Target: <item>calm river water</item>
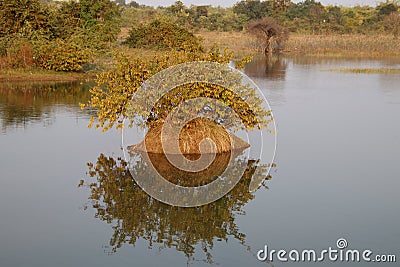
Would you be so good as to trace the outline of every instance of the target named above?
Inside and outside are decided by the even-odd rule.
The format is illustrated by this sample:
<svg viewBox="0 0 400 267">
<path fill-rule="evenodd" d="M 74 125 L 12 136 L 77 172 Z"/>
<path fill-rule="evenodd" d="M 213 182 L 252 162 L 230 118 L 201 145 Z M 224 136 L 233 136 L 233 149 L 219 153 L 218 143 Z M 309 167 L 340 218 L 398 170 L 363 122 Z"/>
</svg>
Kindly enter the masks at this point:
<svg viewBox="0 0 400 267">
<path fill-rule="evenodd" d="M 332 262 L 328 259 L 316 265 L 343 266 L 397 266 L 400 258 L 400 74 L 358 74 L 332 71 L 341 68 L 400 68 L 400 60 L 378 60 L 316 59 L 300 57 L 274 59 L 267 67 L 263 58 L 257 59 L 247 66 L 246 72 L 259 86 L 269 101 L 274 113 L 278 129 L 277 167 L 272 170 L 272 179 L 253 194 L 248 193 L 248 181 L 242 181 L 222 200 L 208 206 L 187 209 L 171 207 L 151 199 L 132 183 L 130 176 L 120 166 L 120 133 L 114 130 L 104 134 L 86 127 L 90 116 L 89 112 L 81 111 L 78 104 L 87 101 L 89 85 L 74 84 L 52 84 L 0 83 L 0 266 L 41 266 L 209 266 L 214 263 L 223 266 L 264 266 L 268 262 L 260 262 L 255 254 L 266 245 L 271 250 L 313 249 L 319 252 L 330 247 L 337 249 L 337 239 L 345 238 L 349 249 L 371 250 L 374 255 L 396 255 L 398 263 Z M 98 185 L 78 187 L 81 179 Z M 294 265 L 274 260 L 273 266 Z M 310 262 L 299 262 L 295 266 L 310 266 Z"/>
</svg>

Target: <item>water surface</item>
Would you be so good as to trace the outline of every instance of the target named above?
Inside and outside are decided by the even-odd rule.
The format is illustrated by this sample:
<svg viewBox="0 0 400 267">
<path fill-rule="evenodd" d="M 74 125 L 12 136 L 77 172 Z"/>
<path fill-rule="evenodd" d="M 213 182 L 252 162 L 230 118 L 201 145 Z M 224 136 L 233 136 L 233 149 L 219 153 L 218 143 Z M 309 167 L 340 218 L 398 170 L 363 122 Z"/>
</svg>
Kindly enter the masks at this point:
<svg viewBox="0 0 400 267">
<path fill-rule="evenodd" d="M 400 60 L 317 59 L 298 57 L 273 59 L 267 67 L 263 58 L 257 59 L 247 67 L 246 71 L 259 86 L 268 99 L 273 110 L 278 128 L 277 166 L 273 171 L 271 180 L 253 194 L 248 192 L 249 179 L 244 178 L 226 197 L 210 205 L 187 209 L 168 206 L 150 198 L 132 183 L 132 178 L 125 170 L 120 147 L 120 134 L 114 130 L 104 134 L 86 127 L 91 114 L 80 110 L 79 104 L 88 98 L 88 86 L 77 83 L 59 84 L 28 84 L 22 83 L 0 84 L 0 213 L 0 266 L 160 266 L 207 266 L 218 263 L 222 266 L 261 266 L 267 264 L 258 261 L 254 254 L 266 245 L 273 249 L 312 249 L 321 250 L 335 245 L 338 238 L 346 238 L 351 249 L 370 249 L 379 254 L 399 254 L 400 224 L 399 189 L 400 129 L 400 75 L 337 73 L 328 70 L 338 68 L 400 68 Z M 81 180 L 97 182 L 90 187 L 77 187 Z M 250 175 L 255 162 L 244 162 Z M 358 265 L 353 263 L 337 263 L 332 265 Z M 287 264 L 276 262 L 273 266 L 283 266 Z M 310 266 L 308 262 L 298 266 Z M 378 264 L 393 266 L 397 264 Z"/>
</svg>

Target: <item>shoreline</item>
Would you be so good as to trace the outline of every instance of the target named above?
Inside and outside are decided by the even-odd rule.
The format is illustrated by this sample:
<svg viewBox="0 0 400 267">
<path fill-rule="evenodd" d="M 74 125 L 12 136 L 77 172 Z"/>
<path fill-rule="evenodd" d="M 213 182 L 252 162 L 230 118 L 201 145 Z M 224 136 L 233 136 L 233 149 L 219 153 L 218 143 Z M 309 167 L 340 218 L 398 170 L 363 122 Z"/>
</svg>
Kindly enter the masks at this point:
<svg viewBox="0 0 400 267">
<path fill-rule="evenodd" d="M 390 35 L 383 35 L 374 34 L 370 35 L 358 34 L 296 34 L 292 33 L 280 55 L 291 57 L 304 56 L 319 58 L 349 58 L 372 59 L 380 59 L 400 57 L 400 39 L 395 39 Z M 96 72 L 60 72 L 49 70 L 30 68 L 32 69 L 0 69 L 0 84 L 4 82 L 71 82 L 94 79 L 96 76 Z M 256 40 L 244 32 L 214 32 L 199 32 L 195 35 L 200 37 L 205 48 L 209 49 L 212 45 L 216 43 L 223 49 L 225 48 L 235 52 L 235 59 L 249 55 L 258 56 L 264 54 L 257 51 L 256 46 Z M 121 46 L 119 50 L 129 53 L 143 53 L 144 55 L 151 54 L 157 51 L 138 49 L 131 49 Z M 102 62 L 101 58 L 97 61 Z"/>
<path fill-rule="evenodd" d="M 4 69 L 0 71 L 0 83 L 11 82 L 73 82 L 91 79 L 94 77 L 93 74 L 86 73 L 68 72 L 59 72 L 51 71 L 40 69 Z"/>
</svg>

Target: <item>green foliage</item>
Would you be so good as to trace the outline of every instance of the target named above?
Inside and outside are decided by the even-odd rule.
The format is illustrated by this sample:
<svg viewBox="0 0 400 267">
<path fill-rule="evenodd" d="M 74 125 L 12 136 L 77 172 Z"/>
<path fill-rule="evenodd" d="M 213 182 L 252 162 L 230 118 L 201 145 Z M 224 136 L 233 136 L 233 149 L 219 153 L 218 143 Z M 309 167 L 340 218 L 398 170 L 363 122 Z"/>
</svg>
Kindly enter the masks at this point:
<svg viewBox="0 0 400 267">
<path fill-rule="evenodd" d="M 249 20 L 261 19 L 263 17 L 272 15 L 273 5 L 270 1 L 265 1 L 261 2 L 260 0 L 256 0 L 244 1 L 244 0 L 235 4 L 233 8 L 234 12 L 237 14 L 245 15 L 248 19 Z"/>
<path fill-rule="evenodd" d="M 114 70 L 102 73 L 97 80 L 97 85 L 91 91 L 92 96 L 90 100 L 87 104 L 82 105 L 82 108 L 88 107 L 97 109 L 97 119 L 96 128 L 101 128 L 106 131 L 116 125 L 117 129 L 123 126 L 123 119 L 127 117 L 128 113 L 127 109 L 132 98 L 136 91 L 144 82 L 155 74 L 169 67 L 182 63 L 196 61 L 203 61 L 216 62 L 226 64 L 230 62 L 233 54 L 225 50 L 222 53 L 216 46 L 207 52 L 195 52 L 189 53 L 185 51 L 173 51 L 167 52 L 162 55 L 154 56 L 153 60 L 148 60 L 138 57 L 130 59 L 124 56 L 120 56 L 116 59 L 118 63 Z M 155 105 L 160 108 L 154 111 L 155 116 L 153 120 L 146 121 L 147 126 L 155 126 L 155 124 L 161 123 L 165 117 L 163 115 L 169 109 L 166 107 L 184 98 L 190 98 L 202 96 L 221 100 L 231 107 L 240 114 L 243 111 L 242 119 L 250 129 L 258 123 L 254 119 L 254 114 L 250 112 L 246 103 L 237 99 L 237 95 L 221 87 L 198 83 L 187 84 L 168 94 L 161 100 L 160 105 Z M 246 94 L 247 102 L 252 104 L 256 107 L 255 114 L 263 114 L 261 120 L 266 119 L 269 113 L 261 108 L 261 104 L 254 91 L 244 86 L 242 92 Z M 134 110 L 133 112 L 140 117 L 143 116 L 146 120 L 146 111 L 142 110 Z M 93 125 L 96 118 L 92 117 L 89 127 Z M 240 81 L 231 80 L 233 84 L 240 85 Z M 257 121 L 262 125 L 267 121 Z M 169 77 L 171 80 L 175 77 Z M 227 77 L 220 77 L 224 79 Z"/>
<path fill-rule="evenodd" d="M 51 31 L 51 15 L 48 6 L 40 4 L 40 0 L 0 0 L 0 37 L 8 36 L 14 34 L 24 32 L 28 34 L 33 31 L 37 31 L 41 34 L 49 34 Z"/>
<path fill-rule="evenodd" d="M 116 21 L 114 20 L 120 16 L 120 11 L 116 3 L 109 0 L 79 0 L 78 4 L 80 8 L 80 17 L 82 20 L 82 27 L 91 27 L 97 24 L 106 23 L 112 23 Z"/>
<path fill-rule="evenodd" d="M 26 38 L 21 36 L 14 36 L 13 38 L 7 37 L 0 38 L 0 68 L 28 68 L 33 66 L 34 62 L 34 50 L 33 46 L 30 41 Z"/>
<path fill-rule="evenodd" d="M 155 17 L 160 16 L 167 17 L 176 24 L 185 28 L 196 31 L 200 30 L 217 31 L 239 31 L 243 29 L 243 24 L 249 20 L 246 15 L 235 13 L 232 7 L 225 8 L 221 7 L 215 7 L 207 5 L 201 6 L 193 6 L 187 7 L 177 1 L 175 4 L 169 7 L 160 7 L 156 9 L 148 6 L 142 6 L 135 8 L 125 7 L 122 11 L 122 25 L 129 28 L 131 25 L 146 24 L 150 23 Z"/>
<path fill-rule="evenodd" d="M 204 98 L 219 100 L 221 101 L 235 111 L 247 129 L 252 129 L 260 123 L 253 110 L 247 103 L 248 102 L 257 103 L 257 107 L 261 107 L 262 101 L 255 96 L 252 91 L 244 86 L 242 88 L 243 91 L 247 90 L 246 94 L 246 102 L 230 88 L 229 89 L 218 85 L 207 83 L 195 82 L 179 86 L 170 91 L 159 99 L 155 105 L 157 108 L 151 111 L 151 116 L 146 120 L 146 125 L 150 127 L 157 127 L 157 125 L 162 124 L 172 110 L 182 102 L 189 99 Z M 229 114 L 226 114 L 226 110 L 216 109 L 210 109 L 211 113 L 216 112 L 219 118 L 224 121 L 224 127 L 231 129 L 235 129 L 238 127 L 239 121 L 235 121 Z M 199 101 L 199 107 L 194 107 L 189 105 L 183 105 L 183 110 L 189 115 L 204 109 L 204 105 Z M 237 89 L 240 84 L 241 76 L 238 77 L 227 77 L 227 79 L 231 79 L 230 84 Z M 134 114 L 142 115 L 141 111 L 137 108 L 133 108 Z M 258 108 L 258 112 L 262 111 Z"/>
<path fill-rule="evenodd" d="M 380 33 L 383 29 L 383 20 L 391 13 L 399 9 L 398 1 L 388 1 L 380 3 L 376 7 L 366 6 L 361 6 L 347 7 L 335 5 L 328 5 L 326 6 L 315 0 L 306 0 L 294 3 L 293 1 L 283 0 L 253 0 L 247 1 L 243 0 L 238 2 L 232 7 L 227 8 L 208 6 L 194 6 L 186 7 L 182 2 L 178 1 L 168 7 L 162 7 L 154 8 L 149 6 L 135 5 L 135 8 L 125 7 L 123 11 L 123 22 L 126 26 L 135 25 L 142 23 L 148 23 L 155 17 L 159 15 L 167 16 L 177 24 L 196 31 L 204 30 L 211 31 L 242 31 L 245 25 L 250 22 L 267 16 L 273 18 L 292 32 L 305 33 Z"/>
<path fill-rule="evenodd" d="M 390 14 L 397 11 L 399 8 L 398 1 L 392 1 L 386 0 L 386 2 L 383 2 L 377 5 L 376 9 L 378 12 L 378 17 L 381 19 Z"/>
<path fill-rule="evenodd" d="M 288 8 L 284 22 L 284 25 L 294 32 L 333 33 L 331 32 L 344 33 L 377 33 L 382 30 L 382 26 L 381 22 L 388 12 L 393 9 L 394 3 L 381 3 L 375 8 L 368 6 L 356 6 L 352 7 L 334 6 L 323 6 L 321 3 L 314 0 L 307 0 L 297 3 L 291 3 Z"/>
<path fill-rule="evenodd" d="M 103 42 L 111 41 L 115 41 L 119 31 L 118 25 L 121 14 L 120 8 L 115 3 L 108 0 L 82 0 L 78 1 L 70 1 L 62 2 L 56 12 L 58 16 L 54 22 L 57 26 L 57 37 L 66 39 L 71 36 L 76 30 L 85 29 L 85 32 L 96 33 L 103 38 Z"/>
<path fill-rule="evenodd" d="M 121 11 L 121 23 L 122 27 L 132 27 L 132 25 L 136 25 L 141 23 L 146 24 L 153 20 L 156 16 L 160 14 L 157 10 L 152 7 L 148 6 L 140 6 L 138 5 L 137 7 L 133 7 L 127 6 L 122 8 Z"/>
<path fill-rule="evenodd" d="M 92 55 L 92 51 L 88 48 L 82 47 L 77 43 L 72 40 L 57 39 L 53 41 L 45 41 L 42 45 L 39 40 L 36 44 L 37 49 L 35 55 L 38 66 L 46 69 L 58 71 L 78 71 L 82 69 L 82 65 L 90 60 Z"/>
<path fill-rule="evenodd" d="M 50 70 L 61 71 L 77 71 L 81 70 L 84 64 L 90 62 L 94 55 L 95 47 L 102 43 L 90 38 L 90 35 L 86 35 L 82 33 L 82 35 L 76 34 L 65 40 L 60 38 L 49 40 L 40 36 L 32 40 L 20 34 L 15 34 L 11 36 L 0 38 L 0 68 L 24 68 L 37 67 Z M 89 48 L 89 46 L 93 41 L 93 46 Z"/>
<path fill-rule="evenodd" d="M 151 48 L 162 49 L 169 48 L 167 49 L 201 50 L 200 40 L 191 32 L 185 28 L 177 25 L 173 22 L 169 20 L 161 18 L 156 18 L 148 24 L 141 24 L 132 28 L 129 33 L 128 38 L 123 42 L 133 48 Z"/>
<path fill-rule="evenodd" d="M 176 23 L 181 26 L 187 26 L 189 22 L 189 9 L 180 1 L 176 1 L 174 4 L 166 8 L 165 11 L 166 14 L 171 16 L 175 18 L 175 23 Z"/>
<path fill-rule="evenodd" d="M 141 6 L 135 1 L 131 1 L 129 4 L 129 6 L 134 8 L 138 8 Z"/>
<path fill-rule="evenodd" d="M 193 27 L 197 29 L 203 29 L 213 31 L 239 31 L 243 29 L 244 23 L 248 21 L 248 17 L 243 14 L 239 14 L 235 13 L 233 8 L 229 8 L 223 9 L 225 8 L 216 7 L 218 8 L 210 8 L 207 16 L 200 16 L 198 21 L 194 20 L 193 23 Z"/>
<path fill-rule="evenodd" d="M 39 0 L 0 0 L 0 16 L 5 19 L 0 20 L 0 55 L 1 67 L 26 67 L 35 64 L 39 67 L 60 71 L 77 71 L 81 69 L 83 64 L 89 61 L 95 53 L 109 49 L 111 43 L 115 41 L 120 30 L 118 24 L 120 13 L 119 7 L 113 2 L 109 0 L 91 0 L 69 1 L 58 3 L 43 3 Z M 18 44 L 19 40 L 24 40 L 24 45 Z"/>
<path fill-rule="evenodd" d="M 288 10 L 285 16 L 291 21 L 297 22 L 291 27 L 292 31 L 299 31 L 299 29 L 310 32 L 321 31 L 323 28 L 329 17 L 324 7 L 321 3 L 314 0 L 305 0 L 305 1 L 294 4 L 289 5 Z"/>
<path fill-rule="evenodd" d="M 88 55 L 98 55 L 107 51 L 115 45 L 121 27 L 133 27 L 125 43 L 132 47 L 184 50 L 189 51 L 200 50 L 200 40 L 194 36 L 192 31 L 242 31 L 249 22 L 269 16 L 275 19 L 278 23 L 292 32 L 325 34 L 326 33 L 380 33 L 384 30 L 395 36 L 399 35 L 395 15 L 399 10 L 399 0 L 388 0 L 377 4 L 376 8 L 368 6 L 347 7 L 332 5 L 325 6 L 315 0 L 306 0 L 296 3 L 285 0 L 259 0 L 241 1 L 228 8 L 208 6 L 185 6 L 180 0 L 168 7 L 160 7 L 156 8 L 131 2 L 127 5 L 119 6 L 113 0 L 73 0 L 69 1 L 13 0 L 0 0 L 0 68 L 15 68 L 37 66 L 53 69 L 71 69 L 76 70 L 82 67 L 83 62 L 90 60 Z M 40 54 L 48 48 L 67 47 L 60 57 Z M 83 51 L 74 56 L 66 56 L 79 48 Z M 51 60 L 45 64 L 44 59 Z M 31 54 L 35 51 L 35 59 Z M 62 63 L 63 59 L 70 61 Z"/>
<path fill-rule="evenodd" d="M 63 25 L 61 26 L 73 28 L 77 27 L 88 28 L 93 27 L 94 25 L 107 23 L 114 24 L 120 16 L 120 10 L 116 3 L 108 0 L 79 0 L 81 1 L 72 0 L 72 1 L 61 2 L 59 9 L 60 13 L 59 23 L 60 21 Z M 67 23 L 71 23 L 68 26 Z"/>
<path fill-rule="evenodd" d="M 400 11 L 396 12 L 394 12 L 385 17 L 384 22 L 385 30 L 391 34 L 393 34 L 394 38 L 398 38 L 400 35 Z"/>
</svg>

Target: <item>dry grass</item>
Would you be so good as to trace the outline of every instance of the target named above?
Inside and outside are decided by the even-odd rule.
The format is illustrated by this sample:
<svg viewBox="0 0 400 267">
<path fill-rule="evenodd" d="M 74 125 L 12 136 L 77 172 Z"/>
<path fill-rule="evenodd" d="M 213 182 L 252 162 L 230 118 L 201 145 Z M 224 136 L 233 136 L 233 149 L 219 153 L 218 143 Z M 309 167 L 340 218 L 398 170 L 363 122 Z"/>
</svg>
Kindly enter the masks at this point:
<svg viewBox="0 0 400 267">
<path fill-rule="evenodd" d="M 4 69 L 0 70 L 0 82 L 23 81 L 66 81 L 64 82 L 72 81 L 83 80 L 89 78 L 87 74 L 82 73 L 60 72 L 53 71 L 49 70 L 45 70 L 34 68 L 29 69 Z"/>
<path fill-rule="evenodd" d="M 201 118 L 196 118 L 186 125 L 179 134 L 179 144 L 180 150 L 177 151 L 173 150 L 175 137 L 173 133 L 169 133 L 164 136 L 163 135 L 164 143 L 163 145 L 161 139 L 162 125 L 154 126 L 156 127 L 150 129 L 146 135 L 145 139 L 146 145 L 143 141 L 139 144 L 128 147 L 128 149 L 134 152 L 140 152 L 157 153 L 161 154 L 165 151 L 176 151 L 174 152 L 168 152 L 168 154 L 200 155 L 202 154 L 225 153 L 234 150 L 242 150 L 250 146 L 249 144 L 241 139 L 232 134 L 227 132 L 221 125 L 207 119 Z M 203 151 L 199 151 L 199 143 L 206 138 L 211 139 L 217 147 L 209 145 L 205 146 Z"/>
<path fill-rule="evenodd" d="M 375 68 L 345 68 L 341 69 L 330 69 L 326 71 L 330 71 L 346 73 L 351 73 L 370 74 L 400 74 L 400 69 L 388 68 L 379 68 L 381 69 Z"/>
<path fill-rule="evenodd" d="M 117 38 L 117 41 L 120 43 L 124 41 L 128 38 L 129 34 L 129 31 L 132 29 L 129 27 L 122 27 L 120 32 Z"/>
<path fill-rule="evenodd" d="M 161 56 L 165 51 L 160 49 L 160 50 L 147 49 L 139 48 L 131 48 L 127 46 L 122 46 L 117 49 L 116 48 L 115 52 L 121 52 L 126 55 L 130 57 L 139 57 L 145 59 L 153 59 L 155 55 Z"/>
<path fill-rule="evenodd" d="M 230 50 L 235 52 L 235 57 L 241 57 L 246 56 L 257 53 L 257 49 L 255 47 L 255 39 L 249 35 L 243 32 L 200 32 L 195 35 L 200 37 L 203 41 L 204 48 L 209 48 L 216 44 L 223 48 L 226 48 Z"/>
<path fill-rule="evenodd" d="M 230 50 L 235 52 L 235 57 L 242 57 L 257 53 L 256 49 L 253 49 L 253 38 L 243 32 L 200 32 L 195 34 L 196 36 L 201 38 L 204 46 L 207 49 L 211 48 L 215 43 L 222 48 L 227 48 Z M 155 54 L 159 54 L 164 52 L 161 50 L 154 50 L 135 48 L 130 48 L 126 46 L 122 46 L 117 49 L 125 54 L 133 56 L 134 55 L 140 55 L 140 57 L 148 58 L 152 58 Z M 119 36 L 120 41 L 124 40 L 127 36 L 127 29 L 123 28 L 121 31 L 120 38 Z"/>
<path fill-rule="evenodd" d="M 342 56 L 369 57 L 396 56 L 400 56 L 400 40 L 394 39 L 392 35 L 364 35 L 360 34 L 342 35 L 337 34 L 327 35 L 297 34 L 291 34 L 285 45 L 284 53 L 291 54 L 302 54 L 326 56 L 334 56 L 338 57 Z M 257 48 L 256 40 L 244 32 L 201 32 L 196 35 L 203 39 L 203 43 L 205 47 L 209 47 L 216 43 L 235 52 L 239 56 L 253 54 L 257 53 Z"/>
<path fill-rule="evenodd" d="M 286 44 L 285 52 L 290 53 L 298 53 L 322 55 L 364 56 L 371 57 L 393 56 L 400 55 L 400 41 L 393 38 L 393 36 L 387 35 L 363 35 L 359 34 L 345 35 L 302 35 L 292 34 Z"/>
</svg>

